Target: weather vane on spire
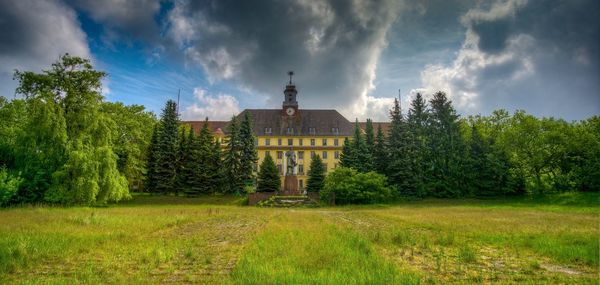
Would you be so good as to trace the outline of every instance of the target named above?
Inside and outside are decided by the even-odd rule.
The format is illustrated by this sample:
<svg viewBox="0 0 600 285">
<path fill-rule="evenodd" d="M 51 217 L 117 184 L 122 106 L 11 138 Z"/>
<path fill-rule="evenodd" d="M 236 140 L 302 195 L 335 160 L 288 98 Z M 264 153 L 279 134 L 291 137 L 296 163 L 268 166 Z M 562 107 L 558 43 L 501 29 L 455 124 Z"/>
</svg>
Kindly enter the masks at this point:
<svg viewBox="0 0 600 285">
<path fill-rule="evenodd" d="M 292 77 L 294 74 L 294 72 L 292 71 L 288 71 L 288 74 L 290 78 L 289 84 L 292 85 Z"/>
</svg>

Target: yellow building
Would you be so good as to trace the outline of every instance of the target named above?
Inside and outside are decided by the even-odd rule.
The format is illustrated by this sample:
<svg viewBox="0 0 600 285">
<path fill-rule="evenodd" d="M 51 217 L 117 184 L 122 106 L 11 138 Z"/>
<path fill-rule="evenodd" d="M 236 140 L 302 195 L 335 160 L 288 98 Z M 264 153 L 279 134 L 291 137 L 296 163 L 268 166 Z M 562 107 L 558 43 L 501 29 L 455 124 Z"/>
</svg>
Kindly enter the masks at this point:
<svg viewBox="0 0 600 285">
<path fill-rule="evenodd" d="M 299 189 L 305 189 L 309 169 L 312 156 L 319 155 L 322 159 L 328 172 L 337 167 L 345 138 L 351 138 L 355 125 L 348 120 L 335 110 L 307 109 L 300 109 L 296 98 L 298 93 L 295 86 L 290 80 L 284 91 L 284 100 L 281 109 L 246 109 L 236 116 L 241 122 L 247 112 L 250 116 L 254 132 L 257 138 L 257 148 L 259 159 L 258 166 L 262 161 L 268 152 L 273 158 L 282 177 L 285 173 L 287 166 L 286 152 L 291 150 L 295 152 L 298 164 L 295 168 L 298 178 Z M 226 136 L 226 121 L 209 121 L 209 126 L 215 135 L 221 137 Z M 197 131 L 201 128 L 203 121 L 189 121 L 188 123 Z M 387 123 L 381 123 L 383 127 L 387 127 Z"/>
</svg>

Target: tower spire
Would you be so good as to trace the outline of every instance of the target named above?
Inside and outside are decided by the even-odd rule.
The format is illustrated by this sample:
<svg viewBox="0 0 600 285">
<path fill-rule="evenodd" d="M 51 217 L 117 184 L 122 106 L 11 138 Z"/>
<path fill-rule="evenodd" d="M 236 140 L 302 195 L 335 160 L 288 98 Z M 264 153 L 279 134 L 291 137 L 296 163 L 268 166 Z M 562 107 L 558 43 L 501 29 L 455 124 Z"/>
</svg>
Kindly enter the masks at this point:
<svg viewBox="0 0 600 285">
<path fill-rule="evenodd" d="M 292 71 L 288 71 L 288 74 L 290 78 L 289 83 L 289 85 L 292 85 L 292 77 L 294 74 L 294 72 Z"/>
</svg>

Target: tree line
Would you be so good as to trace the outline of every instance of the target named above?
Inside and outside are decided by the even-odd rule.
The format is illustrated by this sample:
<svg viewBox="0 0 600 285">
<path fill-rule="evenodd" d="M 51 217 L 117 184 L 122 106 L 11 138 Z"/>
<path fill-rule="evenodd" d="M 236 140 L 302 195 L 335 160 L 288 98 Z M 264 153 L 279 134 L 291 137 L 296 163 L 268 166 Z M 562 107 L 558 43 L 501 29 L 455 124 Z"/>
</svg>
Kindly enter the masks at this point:
<svg viewBox="0 0 600 285">
<path fill-rule="evenodd" d="M 559 191 L 600 191 L 600 117 L 596 116 L 583 121 L 569 123 L 563 120 L 551 118 L 539 119 L 520 110 L 510 116 L 506 110 L 498 110 L 489 116 L 470 116 L 464 119 L 459 116 L 444 92 L 436 92 L 428 103 L 420 93 L 411 101 L 408 113 L 404 115 L 397 99 L 390 113 L 391 124 L 386 135 L 379 126 L 375 134 L 372 121 L 368 119 L 363 135 L 357 122 L 352 140 L 345 140 L 340 160 L 340 165 L 363 173 L 374 172 L 385 175 L 395 195 L 412 198 L 431 197 L 487 197 L 505 195 L 540 194 Z"/>
<path fill-rule="evenodd" d="M 195 196 L 203 194 L 226 193 L 243 193 L 246 187 L 254 187 L 256 177 L 255 166 L 258 159 L 251 123 L 251 119 L 247 112 L 241 122 L 234 115 L 227 127 L 227 136 L 224 143 L 226 147 L 222 150 L 222 143 L 220 139 L 214 137 L 207 118 L 197 134 L 190 125 L 181 124 L 177 111 L 176 102 L 169 100 L 162 112 L 160 120 L 154 127 L 151 141 L 148 149 L 147 162 L 146 191 L 151 193 Z"/>
</svg>

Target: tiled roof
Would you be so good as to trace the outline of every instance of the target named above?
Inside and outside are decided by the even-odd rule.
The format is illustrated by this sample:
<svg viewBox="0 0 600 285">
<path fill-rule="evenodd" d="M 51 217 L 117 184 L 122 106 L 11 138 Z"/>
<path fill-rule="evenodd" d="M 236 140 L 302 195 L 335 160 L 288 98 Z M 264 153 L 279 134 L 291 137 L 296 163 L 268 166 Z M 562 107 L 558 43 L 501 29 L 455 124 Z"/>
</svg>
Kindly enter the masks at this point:
<svg viewBox="0 0 600 285">
<path fill-rule="evenodd" d="M 353 132 L 353 124 L 335 110 L 321 110 L 301 109 L 293 116 L 284 115 L 281 109 L 247 109 L 238 115 L 238 119 L 242 121 L 247 111 L 250 114 L 253 124 L 255 134 L 260 136 L 269 135 L 296 135 L 309 136 L 313 135 L 322 136 L 336 135 L 343 136 L 351 136 Z M 292 128 L 294 133 L 288 133 L 288 128 Z M 265 133 L 270 127 L 271 133 Z"/>
<path fill-rule="evenodd" d="M 376 136 L 378 127 L 381 126 L 382 131 L 385 136 L 387 136 L 389 128 L 390 128 L 391 122 L 373 122 L 373 127 L 374 133 Z M 366 128 L 366 122 L 359 122 L 360 128 L 364 131 Z"/>
<path fill-rule="evenodd" d="M 353 134 L 354 124 L 349 121 L 335 110 L 319 110 L 301 109 L 292 117 L 285 115 L 281 109 L 246 109 L 237 116 L 241 123 L 247 111 L 251 116 L 254 133 L 259 136 L 272 135 L 320 136 L 350 136 Z M 212 132 L 222 131 L 227 134 L 227 126 L 230 121 L 209 121 L 209 126 Z M 193 129 L 197 132 L 202 128 L 204 121 L 184 121 L 183 123 L 191 125 Z M 288 133 L 288 128 L 292 128 L 294 133 Z M 270 129 L 271 133 L 265 133 Z"/>
</svg>

